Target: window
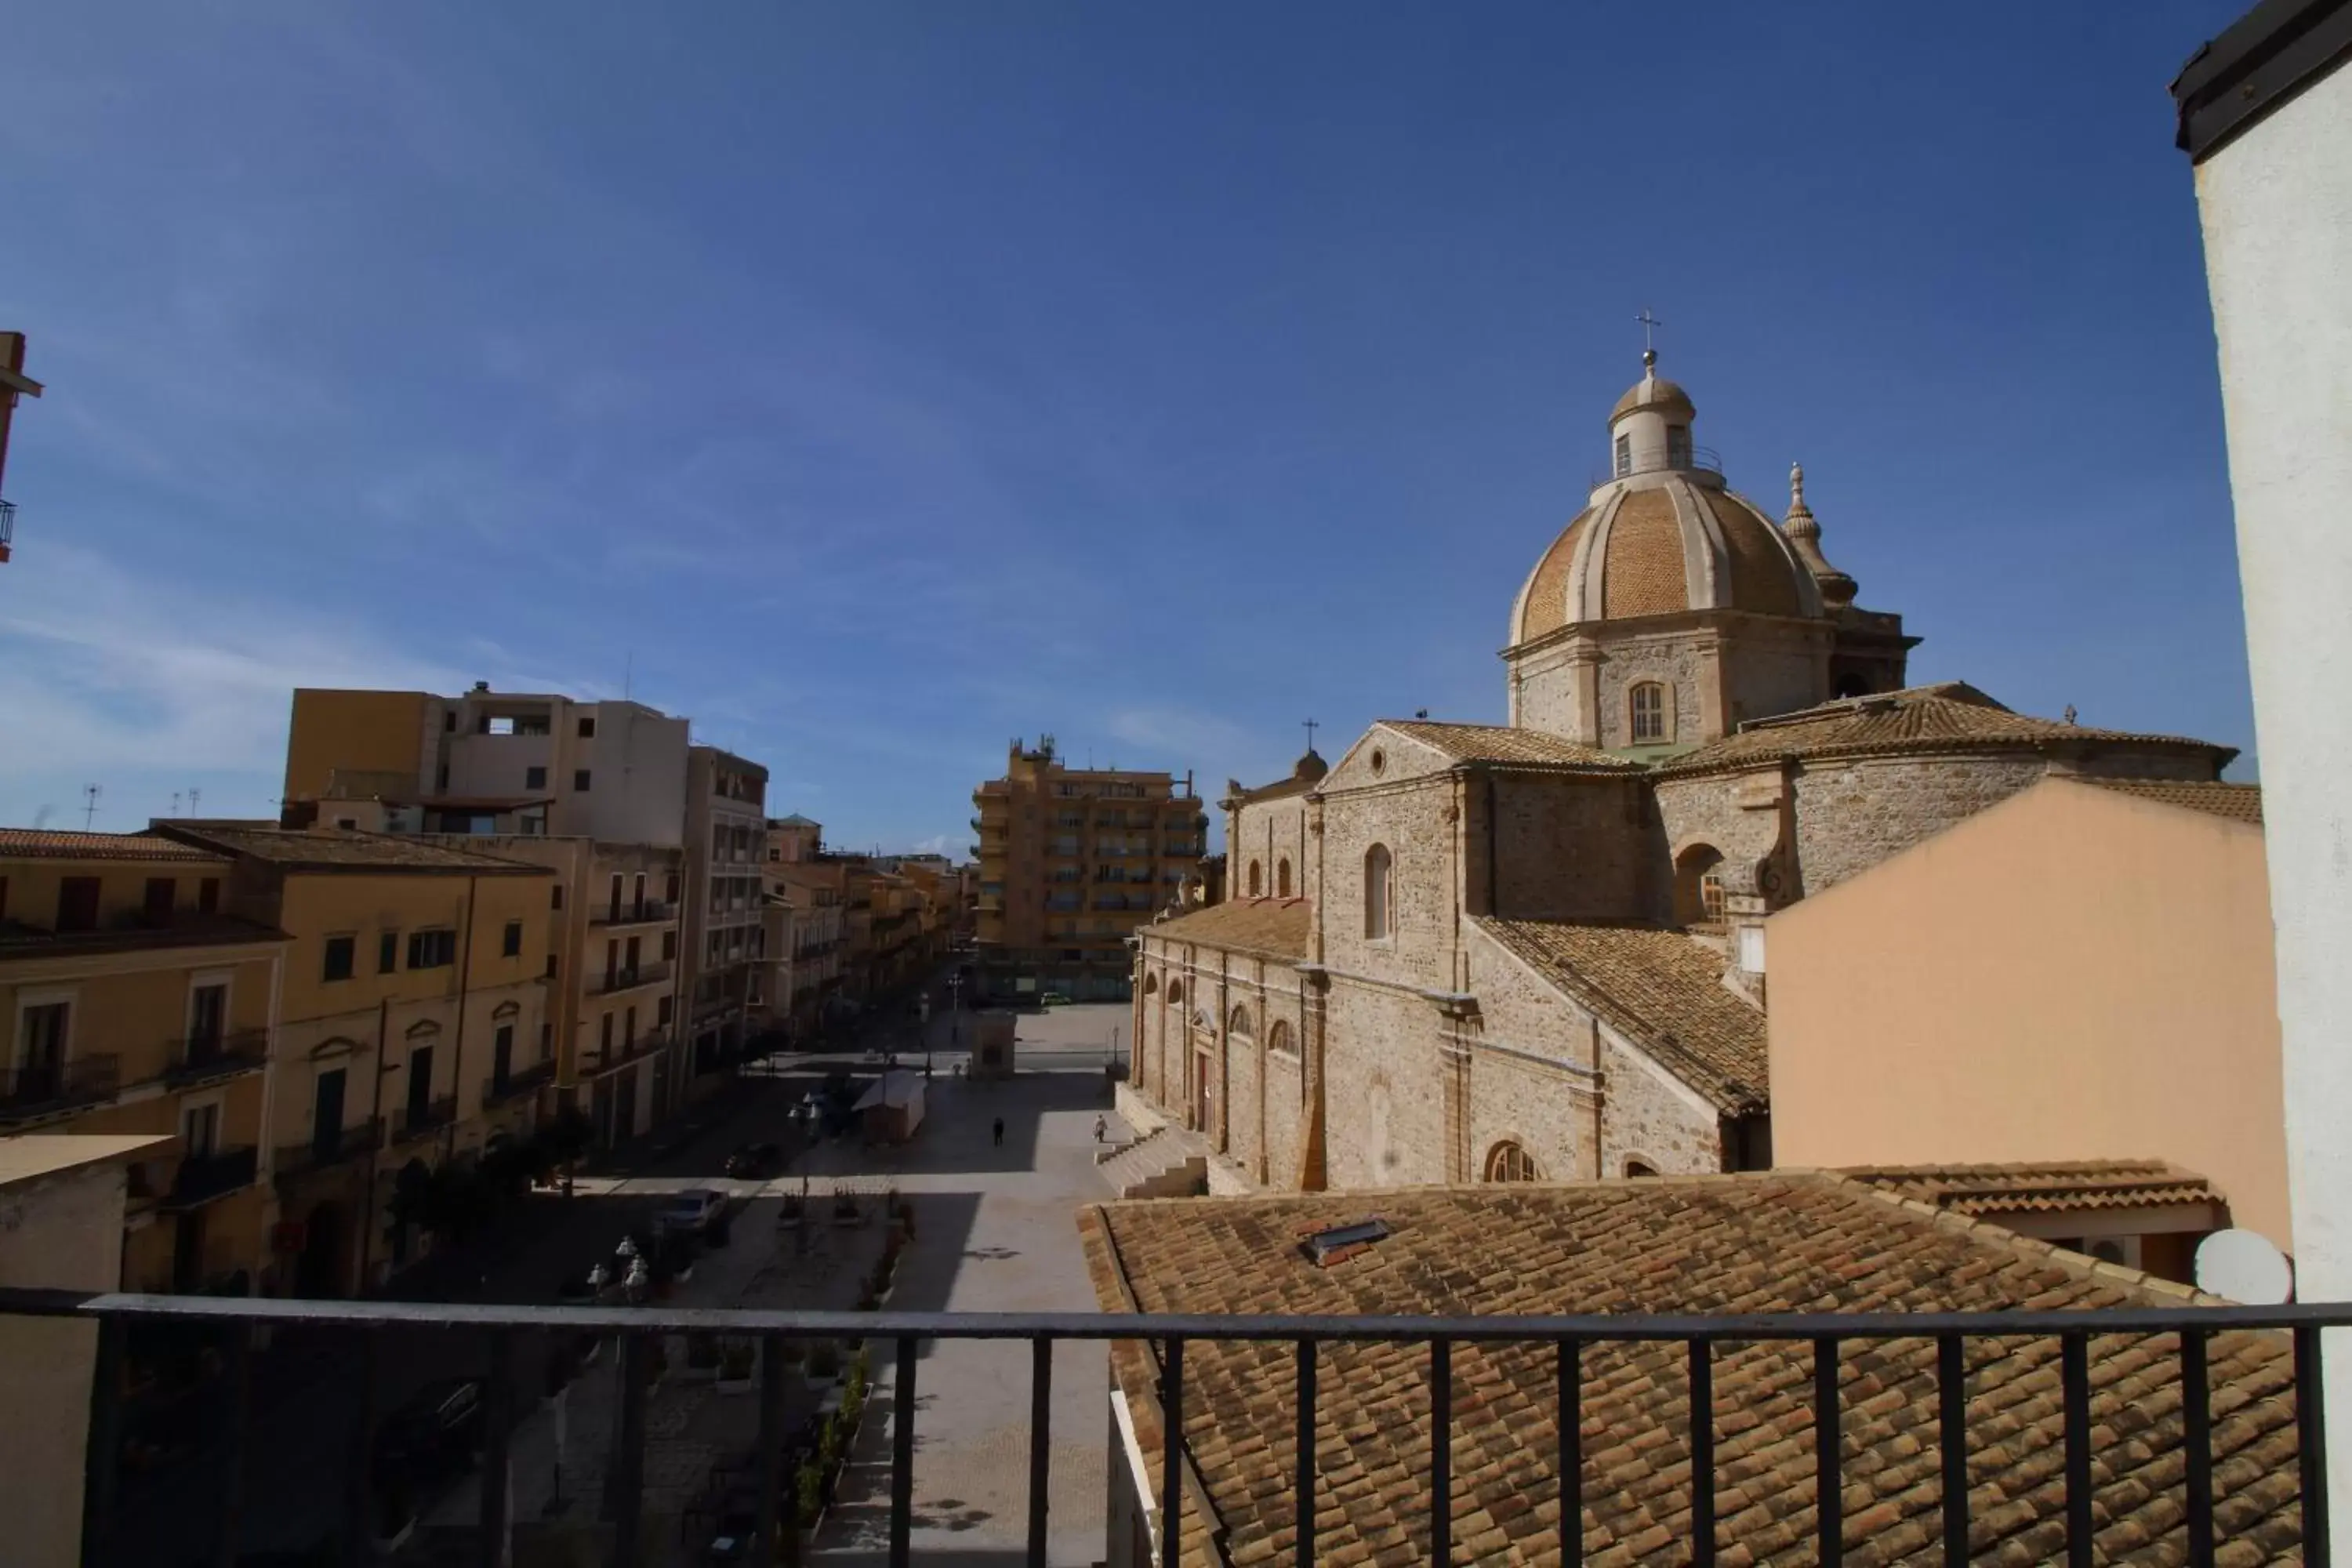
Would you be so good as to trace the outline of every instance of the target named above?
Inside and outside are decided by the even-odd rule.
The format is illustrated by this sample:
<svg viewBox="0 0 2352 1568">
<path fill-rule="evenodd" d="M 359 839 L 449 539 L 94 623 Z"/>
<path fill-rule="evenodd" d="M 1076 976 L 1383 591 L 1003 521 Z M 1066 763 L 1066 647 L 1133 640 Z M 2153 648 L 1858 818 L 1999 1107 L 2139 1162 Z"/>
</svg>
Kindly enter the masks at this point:
<svg viewBox="0 0 2352 1568">
<path fill-rule="evenodd" d="M 577 722 L 577 736 L 582 739 L 591 739 L 594 737 L 596 729 L 596 720 L 593 717 L 583 717 Z"/>
<path fill-rule="evenodd" d="M 1667 431 L 1667 463 L 1670 468 L 1686 468 L 1692 466 L 1692 446 L 1689 427 L 1683 426 L 1669 426 Z"/>
<path fill-rule="evenodd" d="M 209 1158 L 218 1152 L 219 1127 L 221 1104 L 218 1100 L 184 1107 L 181 1121 L 181 1134 L 184 1144 L 184 1160 L 193 1162 Z"/>
<path fill-rule="evenodd" d="M 457 717 L 456 711 L 446 711 L 444 717 L 444 728 L 445 733 L 454 733 L 457 728 Z"/>
<path fill-rule="evenodd" d="M 1258 860 L 1253 859 L 1249 863 L 1247 872 L 1247 893 L 1249 897 L 1255 898 L 1263 894 L 1263 881 L 1262 868 Z"/>
<path fill-rule="evenodd" d="M 322 979 L 327 982 L 348 980 L 353 975 L 355 938 L 350 935 L 336 935 L 326 938 L 322 973 Z"/>
<path fill-rule="evenodd" d="M 657 1022 L 660 1026 L 667 1027 L 672 1021 L 674 1003 L 670 996 L 663 996 L 657 999 Z"/>
<path fill-rule="evenodd" d="M 573 774 L 573 788 L 575 792 L 585 793 L 591 791 L 592 772 L 588 769 L 577 769 Z"/>
<path fill-rule="evenodd" d="M 1270 1025 L 1267 1037 L 1267 1045 L 1270 1051 L 1281 1054 L 1295 1054 L 1296 1047 L 1289 1026 L 1286 1021 L 1277 1020 Z"/>
<path fill-rule="evenodd" d="M 511 736 L 515 731 L 515 721 L 511 716 L 485 716 L 480 720 L 479 729 L 482 733 L 498 736 Z"/>
<path fill-rule="evenodd" d="M 1624 1174 L 1628 1179 L 1654 1177 L 1658 1173 L 1654 1167 L 1642 1161 L 1635 1159 L 1630 1159 L 1625 1163 Z"/>
<path fill-rule="evenodd" d="M 353 817 L 338 817 L 336 825 L 338 828 L 348 831 L 357 831 L 357 819 Z"/>
<path fill-rule="evenodd" d="M 674 872 L 667 875 L 665 898 L 667 902 L 675 904 L 678 901 L 680 894 L 680 882 L 678 875 Z"/>
<path fill-rule="evenodd" d="M 1536 1164 L 1521 1145 L 1506 1140 L 1495 1145 L 1487 1157 L 1485 1180 L 1491 1183 L 1532 1182 L 1539 1179 Z"/>
<path fill-rule="evenodd" d="M 167 922 L 173 915 L 177 885 L 172 878 L 152 878 L 146 879 L 143 891 L 142 916 L 152 923 Z"/>
<path fill-rule="evenodd" d="M 1632 739 L 1636 743 L 1666 740 L 1664 689 L 1660 682 L 1645 681 L 1633 685 L 1629 695 Z"/>
<path fill-rule="evenodd" d="M 559 910 L 564 908 L 564 887 L 559 880 L 551 886 L 551 909 Z"/>
<path fill-rule="evenodd" d="M 399 946 L 399 932 L 395 931 L 384 931 L 380 933 L 378 968 L 380 973 L 391 973 L 396 972 L 398 966 Z"/>
<path fill-rule="evenodd" d="M 678 936 L 675 929 L 662 932 L 662 958 L 666 961 L 674 959 L 677 955 Z"/>
<path fill-rule="evenodd" d="M 94 877 L 67 877 L 60 879 L 56 929 L 59 933 L 94 931 L 98 923 L 100 897 L 100 880 Z"/>
<path fill-rule="evenodd" d="M 449 764 L 442 763 L 436 769 L 436 791 L 446 793 L 449 785 Z"/>
<path fill-rule="evenodd" d="M 1365 860 L 1364 885 L 1365 934 L 1368 939 L 1378 940 L 1392 937 L 1392 862 L 1390 851 L 1383 846 L 1375 844 L 1367 853 Z"/>
<path fill-rule="evenodd" d="M 1678 922 L 1685 925 L 1719 922 L 1723 916 L 1723 898 L 1720 869 L 1724 858 L 1709 845 L 1701 844 L 1689 847 L 1675 859 L 1675 915 Z"/>
<path fill-rule="evenodd" d="M 542 765 L 534 765 L 526 767 L 524 787 L 529 790 L 539 790 L 545 788 L 547 778 L 547 769 Z"/>
<path fill-rule="evenodd" d="M 512 957 L 520 955 L 522 946 L 523 926 L 520 921 L 509 921 L 504 927 L 502 945 L 502 956 Z"/>
<path fill-rule="evenodd" d="M 1289 898 L 1292 893 L 1291 865 L 1286 857 L 1278 860 L 1276 874 L 1276 897 L 1284 899 Z"/>
<path fill-rule="evenodd" d="M 216 878 L 205 878 L 200 880 L 197 902 L 198 911 L 202 913 L 215 913 L 219 906 L 220 880 Z"/>
<path fill-rule="evenodd" d="M 448 929 L 418 931 L 409 935 L 406 967 L 412 970 L 446 966 L 455 962 L 456 932 Z"/>
<path fill-rule="evenodd" d="M 19 1014 L 19 1037 L 15 1064 L 19 1089 L 35 1095 L 61 1087 L 70 1016 L 69 1002 L 26 1005 Z"/>
<path fill-rule="evenodd" d="M 1614 443 L 1614 476 L 1622 477 L 1633 473 L 1630 434 L 1622 434 L 1616 437 Z"/>
<path fill-rule="evenodd" d="M 1252 1021 L 1246 1006 L 1235 1006 L 1228 1020 L 1228 1035 L 1247 1037 L 1253 1034 Z"/>
<path fill-rule="evenodd" d="M 600 1053 L 606 1058 L 610 1056 L 614 1042 L 614 1015 L 608 1013 L 602 1016 L 600 1026 Z"/>
</svg>

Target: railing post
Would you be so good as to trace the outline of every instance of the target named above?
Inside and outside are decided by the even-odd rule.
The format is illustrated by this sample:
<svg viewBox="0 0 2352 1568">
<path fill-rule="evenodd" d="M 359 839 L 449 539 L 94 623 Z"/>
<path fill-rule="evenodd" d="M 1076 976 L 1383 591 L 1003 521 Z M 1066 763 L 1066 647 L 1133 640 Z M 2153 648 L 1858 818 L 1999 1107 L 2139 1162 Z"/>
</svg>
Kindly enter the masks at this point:
<svg viewBox="0 0 2352 1568">
<path fill-rule="evenodd" d="M 85 1448 L 82 1550 L 82 1568 L 112 1568 L 111 1537 L 116 1516 L 121 1447 L 121 1395 L 129 1321 L 125 1318 L 105 1317 L 99 1320 L 92 1380 L 91 1405 Z"/>
<path fill-rule="evenodd" d="M 2093 1558 L 2087 1332 L 2070 1330 L 2061 1335 L 2062 1385 L 2068 1560 L 2073 1568 L 2091 1568 Z"/>
<path fill-rule="evenodd" d="M 2299 1478 L 2301 1492 L 2303 1562 L 2314 1568 L 2326 1568 L 2331 1556 L 2328 1476 L 2325 1420 L 2326 1396 L 2321 1326 L 2315 1323 L 2298 1324 L 2294 1331 L 2297 1409 Z"/>
<path fill-rule="evenodd" d="M 618 1373 L 621 1384 L 621 1402 L 615 1447 L 608 1463 L 610 1510 L 614 1523 L 614 1568 L 637 1568 L 642 1556 L 642 1516 L 648 1340 L 644 1333 L 625 1332 L 621 1335 Z"/>
<path fill-rule="evenodd" d="M 232 1322 L 227 1332 L 227 1355 L 224 1374 L 228 1403 L 226 1430 L 220 1452 L 220 1507 L 215 1557 L 220 1568 L 236 1568 L 242 1524 L 245 1455 L 250 1423 L 250 1363 L 253 1330 L 247 1322 Z"/>
<path fill-rule="evenodd" d="M 1046 1561 L 1047 1527 L 1049 1511 L 1051 1386 L 1053 1341 L 1041 1334 L 1033 1340 L 1033 1372 L 1027 1555 L 1028 1568 L 1045 1568 Z"/>
<path fill-rule="evenodd" d="M 2192 1568 L 2214 1568 L 2215 1548 L 2212 1489 L 2210 1382 L 2207 1337 L 2203 1330 L 2183 1329 L 2179 1335 L 2184 1436 L 2186 1508 L 2189 1559 Z"/>
<path fill-rule="evenodd" d="M 506 1559 L 508 1496 L 509 1479 L 509 1454 L 513 1421 L 513 1330 L 500 1327 L 490 1332 L 488 1365 L 485 1386 L 484 1447 L 478 1482 L 479 1558 L 483 1568 L 501 1568 Z"/>
<path fill-rule="evenodd" d="M 908 1568 L 910 1558 L 913 1426 L 915 1414 L 918 1342 L 910 1336 L 898 1339 L 892 1441 L 892 1468 L 888 1548 L 889 1568 Z"/>
<path fill-rule="evenodd" d="M 1437 1568 L 1451 1568 L 1451 1341 L 1440 1336 L 1430 1341 L 1430 1372 L 1432 1407 L 1431 1465 L 1432 1506 L 1430 1562 Z"/>
<path fill-rule="evenodd" d="M 1181 1480 L 1182 1371 L 1183 1342 L 1180 1339 L 1168 1340 L 1161 1387 L 1161 1404 L 1164 1427 L 1161 1504 L 1161 1568 L 1181 1568 Z"/>
<path fill-rule="evenodd" d="M 1712 1568 L 1716 1559 L 1716 1503 L 1712 1403 L 1712 1364 L 1710 1342 L 1694 1338 L 1688 1345 L 1689 1411 L 1693 1521 L 1692 1568 Z"/>
<path fill-rule="evenodd" d="M 1949 1568 L 1967 1563 L 1969 1554 L 1969 1505 L 1967 1461 L 1965 1342 L 1961 1335 L 1948 1334 L 1937 1337 L 1938 1381 L 1938 1436 L 1941 1464 L 1942 1517 L 1945 1562 Z"/>
<path fill-rule="evenodd" d="M 1839 1390 L 1840 1342 L 1832 1336 L 1820 1336 L 1812 1341 L 1817 1512 L 1818 1560 L 1822 1568 L 1840 1568 L 1843 1560 L 1842 1413 Z"/>
<path fill-rule="evenodd" d="M 362 1330 L 358 1332 L 357 1358 L 354 1372 L 357 1403 L 346 1458 L 344 1559 L 355 1567 L 374 1561 L 377 1520 L 380 1505 L 375 1488 L 373 1450 L 380 1371 L 379 1340 L 382 1330 Z"/>
<path fill-rule="evenodd" d="M 760 1342 L 759 1427 L 757 1468 L 759 1495 L 755 1514 L 755 1533 L 750 1559 L 752 1568 L 772 1568 L 782 1511 L 780 1495 L 784 1479 L 783 1462 L 785 1383 L 780 1340 L 767 1336 Z M 795 1499 L 792 1527 L 797 1534 L 797 1502 Z"/>
<path fill-rule="evenodd" d="M 1584 1548 L 1582 1525 L 1580 1367 L 1582 1342 L 1572 1337 L 1559 1342 L 1557 1351 L 1558 1456 L 1556 1467 L 1559 1479 L 1562 1568 L 1572 1568 L 1582 1561 Z"/>
<path fill-rule="evenodd" d="M 1318 1346 L 1312 1339 L 1300 1339 L 1295 1343 L 1297 1435 L 1295 1494 L 1295 1556 L 1297 1568 L 1307 1568 L 1312 1563 L 1315 1526 L 1316 1433 Z"/>
</svg>

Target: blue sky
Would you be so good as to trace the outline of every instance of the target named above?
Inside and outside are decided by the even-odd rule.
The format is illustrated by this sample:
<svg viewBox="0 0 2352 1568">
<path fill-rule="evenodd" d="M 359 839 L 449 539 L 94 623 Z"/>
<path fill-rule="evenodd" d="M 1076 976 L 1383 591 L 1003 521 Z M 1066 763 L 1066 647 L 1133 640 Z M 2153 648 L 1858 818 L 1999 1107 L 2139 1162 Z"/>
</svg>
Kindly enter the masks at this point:
<svg viewBox="0 0 2352 1568">
<path fill-rule="evenodd" d="M 1312 715 L 1329 754 L 1376 716 L 1504 717 L 1500 647 L 1513 595 L 1603 459 L 1605 412 L 1638 372 L 1639 309 L 1663 316 L 1662 353 L 1738 487 L 1778 510 L 1798 458 L 1831 556 L 1922 637 L 1914 679 L 1967 678 L 2022 710 L 2252 743 L 2219 400 L 2189 167 L 2172 147 L 2168 79 L 2240 3 L 2115 5 L 989 5 L 184 4 L 19 6 L 0 61 L 0 326 L 26 330 L 47 397 L 20 408 L 6 483 L 20 510 L 16 561 L 0 571 L 0 822 L 79 823 L 82 784 L 102 784 L 99 826 L 133 827 L 194 786 L 208 816 L 272 813 L 293 684 L 632 691 L 772 768 L 772 809 L 807 812 L 843 844 L 962 846 L 971 784 L 1000 771 L 1010 737 L 1050 730 L 1075 758 L 1255 781 L 1286 771 Z"/>
</svg>

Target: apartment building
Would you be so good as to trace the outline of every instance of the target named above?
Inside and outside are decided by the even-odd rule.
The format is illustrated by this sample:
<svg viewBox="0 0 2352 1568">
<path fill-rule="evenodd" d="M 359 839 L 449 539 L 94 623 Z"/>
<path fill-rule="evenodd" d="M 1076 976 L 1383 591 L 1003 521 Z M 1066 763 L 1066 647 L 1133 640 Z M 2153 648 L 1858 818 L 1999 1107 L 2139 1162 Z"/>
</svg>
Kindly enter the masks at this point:
<svg viewBox="0 0 2352 1568">
<path fill-rule="evenodd" d="M 270 1066 L 279 975 L 290 940 L 271 920 L 233 912 L 231 857 L 157 836 L 0 829 L 0 1134 L 68 1133 L 175 1140 L 129 1164 L 120 1256 L 123 1286 L 133 1290 L 252 1292 L 268 1263 Z"/>
<path fill-rule="evenodd" d="M 767 769 L 715 747 L 698 745 L 689 750 L 685 814 L 686 881 L 683 995 L 689 1045 L 675 1068 L 687 1094 L 711 1087 L 741 1049 L 752 1007 L 766 1004 L 758 988 L 765 945 L 761 873 L 768 839 L 765 804 Z"/>
<path fill-rule="evenodd" d="M 158 823 L 154 834 L 226 865 L 219 910 L 284 936 L 273 1034 L 256 1140 L 260 1177 L 274 1184 L 278 1281 L 297 1294 L 338 1297 L 374 1284 L 422 1255 L 430 1243 L 397 1199 L 444 1164 L 472 1162 L 495 1142 L 527 1136 L 536 1123 L 534 1096 L 515 1089 L 547 1074 L 546 966 L 554 878 L 549 869 L 413 837 L 239 823 Z"/>
<path fill-rule="evenodd" d="M 847 864 L 818 854 L 821 827 L 804 818 L 790 817 L 770 824 L 769 860 L 762 869 L 762 881 L 771 898 L 790 902 L 792 957 L 783 1000 L 771 1005 L 771 1026 L 786 1027 L 793 1038 L 805 1038 L 839 1016 L 845 1007 L 847 963 Z"/>
<path fill-rule="evenodd" d="M 1081 999 L 1119 1000 L 1129 995 L 1129 936 L 1176 894 L 1201 859 L 1208 819 L 1188 773 L 1180 786 L 1171 773 L 1069 768 L 1059 759 L 1051 735 L 1034 747 L 1012 743 L 1005 776 L 981 784 L 974 793 L 980 871 L 976 928 L 982 979 L 990 994 L 1003 996 L 1053 991 Z"/>
</svg>

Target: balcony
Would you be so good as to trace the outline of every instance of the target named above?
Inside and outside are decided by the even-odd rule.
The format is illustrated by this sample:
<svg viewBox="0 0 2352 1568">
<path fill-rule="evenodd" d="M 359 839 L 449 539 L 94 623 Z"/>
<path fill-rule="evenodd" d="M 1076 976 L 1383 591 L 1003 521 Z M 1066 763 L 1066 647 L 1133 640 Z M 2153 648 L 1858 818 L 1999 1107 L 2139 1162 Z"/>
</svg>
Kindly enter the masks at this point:
<svg viewBox="0 0 2352 1568">
<path fill-rule="evenodd" d="M 673 966 L 671 961 L 662 960 L 606 971 L 593 989 L 596 995 L 610 995 L 668 981 Z"/>
<path fill-rule="evenodd" d="M 60 1064 L 30 1066 L 0 1071 L 0 1127 L 61 1115 L 111 1100 L 120 1087 L 120 1058 L 112 1054 L 84 1054 Z"/>
<path fill-rule="evenodd" d="M 361 1157 L 380 1145 L 383 1125 L 382 1118 L 373 1118 L 359 1124 L 337 1130 L 328 1136 L 277 1147 L 273 1162 L 274 1172 L 281 1178 L 324 1170 Z"/>
<path fill-rule="evenodd" d="M 263 1029 L 247 1029 L 173 1040 L 163 1081 L 174 1088 L 185 1088 L 262 1069 L 267 1066 L 268 1033 Z"/>
<path fill-rule="evenodd" d="M 484 1086 L 481 1101 L 482 1109 L 487 1110 L 535 1094 L 539 1089 L 553 1081 L 556 1064 L 550 1058 L 503 1077 L 495 1076 Z"/>
<path fill-rule="evenodd" d="M 457 1097 L 452 1095 L 438 1098 L 419 1105 L 404 1106 L 394 1116 L 394 1142 L 412 1141 L 430 1134 L 454 1123 L 457 1112 Z"/>
<path fill-rule="evenodd" d="M 250 1146 L 183 1159 L 161 1205 L 165 1212 L 180 1212 L 193 1209 L 254 1184 L 257 1172 L 257 1150 Z"/>
<path fill-rule="evenodd" d="M 499 1561 L 517 1437 L 540 1388 L 517 1348 L 541 1336 L 595 1345 L 615 1408 L 600 1490 L 615 1541 L 645 1540 L 650 1392 L 677 1335 L 746 1340 L 759 1347 L 747 1465 L 729 1468 L 730 1528 L 753 1564 L 794 1560 L 792 1434 L 783 1348 L 838 1340 L 868 1346 L 875 1373 L 866 1420 L 888 1425 L 875 1479 L 875 1558 L 913 1560 L 914 1482 L 927 1344 L 1025 1339 L 1032 1349 L 1025 1486 L 1025 1562 L 1045 1563 L 1055 1450 L 1093 1444 L 1139 1509 L 1136 1543 L 1170 1566 L 1206 1494 L 1194 1478 L 1234 1464 L 1235 1434 L 1214 1424 L 1221 1382 L 1243 1358 L 1268 1387 L 1266 1426 L 1281 1421 L 1279 1479 L 1251 1506 L 1260 1530 L 1294 1533 L 1270 1562 L 1307 1563 L 1321 1551 L 1356 1561 L 1346 1489 L 1363 1477 L 1356 1436 L 1332 1425 L 1347 1383 L 1399 1356 L 1427 1370 L 1391 1415 L 1417 1489 L 1381 1494 L 1382 1528 L 1410 1532 L 1413 1561 L 1585 1559 L 1588 1521 L 1624 1500 L 1612 1460 L 1660 1477 L 1639 1501 L 1656 1526 L 1639 1560 L 1711 1563 L 1756 1505 L 1754 1442 L 1737 1426 L 1721 1459 L 1727 1410 L 1714 1391 L 1717 1366 L 1763 1352 L 1797 1363 L 1784 1419 L 1813 1438 L 1780 1459 L 1781 1496 L 1807 1495 L 1806 1507 L 1759 1527 L 1798 1536 L 1775 1555 L 1835 1564 L 1852 1546 L 1873 1562 L 1917 1555 L 1963 1563 L 1988 1554 L 2017 1521 L 1973 1517 L 1971 1501 L 2011 1516 L 2026 1502 L 1971 1482 L 1971 1460 L 2016 1437 L 2017 1415 L 1968 1376 L 2029 1349 L 2059 1364 L 2042 1390 L 2057 1415 L 2049 1468 L 2031 1506 L 2036 1559 L 2090 1564 L 2095 1531 L 2148 1506 L 2170 1518 L 2178 1541 L 2116 1534 L 2101 1543 L 2107 1560 L 2227 1561 L 2326 1561 L 2326 1420 L 2319 1391 L 2321 1327 L 2352 1324 L 2346 1304 L 1724 1316 L 1293 1316 L 797 1311 L 468 1305 L 457 1318 L 444 1304 L 116 1294 L 0 1289 L 0 1314 L 95 1322 L 98 1366 L 119 1367 L 140 1331 L 163 1326 L 233 1351 L 223 1362 L 243 1373 L 255 1329 L 298 1330 L 357 1379 L 358 1420 L 325 1484 L 341 1489 L 334 1515 L 362 1549 L 381 1501 L 371 1487 L 375 1415 L 390 1405 L 391 1347 L 423 1333 L 462 1338 L 473 1365 L 487 1366 L 477 1526 L 442 1531 L 449 1560 Z M 2272 1330 L 2293 1361 L 2292 1453 L 2259 1461 L 2221 1447 L 2240 1393 L 2208 1358 L 2216 1334 Z M 1150 1359 L 1150 1420 L 1123 1445 L 1095 1417 L 1075 1436 L 1052 1426 L 1057 1349 L 1126 1341 Z M 112 1563 L 125 1509 L 117 1453 L 125 1431 L 125 1379 L 99 1377 L 89 1394 L 84 1563 Z M 1476 1552 L 1456 1519 L 1498 1521 L 1472 1474 L 1456 1478 L 1456 1432 L 1497 1419 L 1485 1405 L 1501 1395 L 1527 1443 L 1509 1490 L 1512 1542 Z M 221 1458 L 222 1506 L 191 1516 L 191 1559 L 228 1562 L 250 1468 L 255 1400 L 230 1397 L 205 1437 Z M 1646 1349 L 1682 1411 L 1639 1431 L 1605 1425 L 1607 1363 Z M 2175 1412 L 2163 1435 L 2093 1421 L 2093 1398 L 2120 1382 Z M 2129 1499 L 2115 1470 L 2134 1444 L 2179 1456 L 2155 1497 Z M 1919 1436 L 1922 1463 L 1889 1466 L 1877 1447 L 1888 1420 Z M 1935 1369 L 1915 1385 L 1886 1381 L 1887 1358 L 1907 1341 Z M 1525 1368 L 1499 1386 L 1469 1384 L 1454 1368 L 1464 1359 Z"/>
<path fill-rule="evenodd" d="M 616 904 L 608 902 L 596 908 L 591 916 L 590 925 L 599 927 L 618 927 L 641 924 L 669 923 L 677 918 L 677 905 L 665 900 L 649 899 L 641 900 L 630 900 Z"/>
<path fill-rule="evenodd" d="M 668 1031 L 658 1030 L 638 1037 L 635 1040 L 616 1046 L 609 1051 L 599 1049 L 591 1051 L 582 1071 L 588 1076 L 599 1076 L 639 1062 L 667 1047 L 672 1042 Z"/>
</svg>

